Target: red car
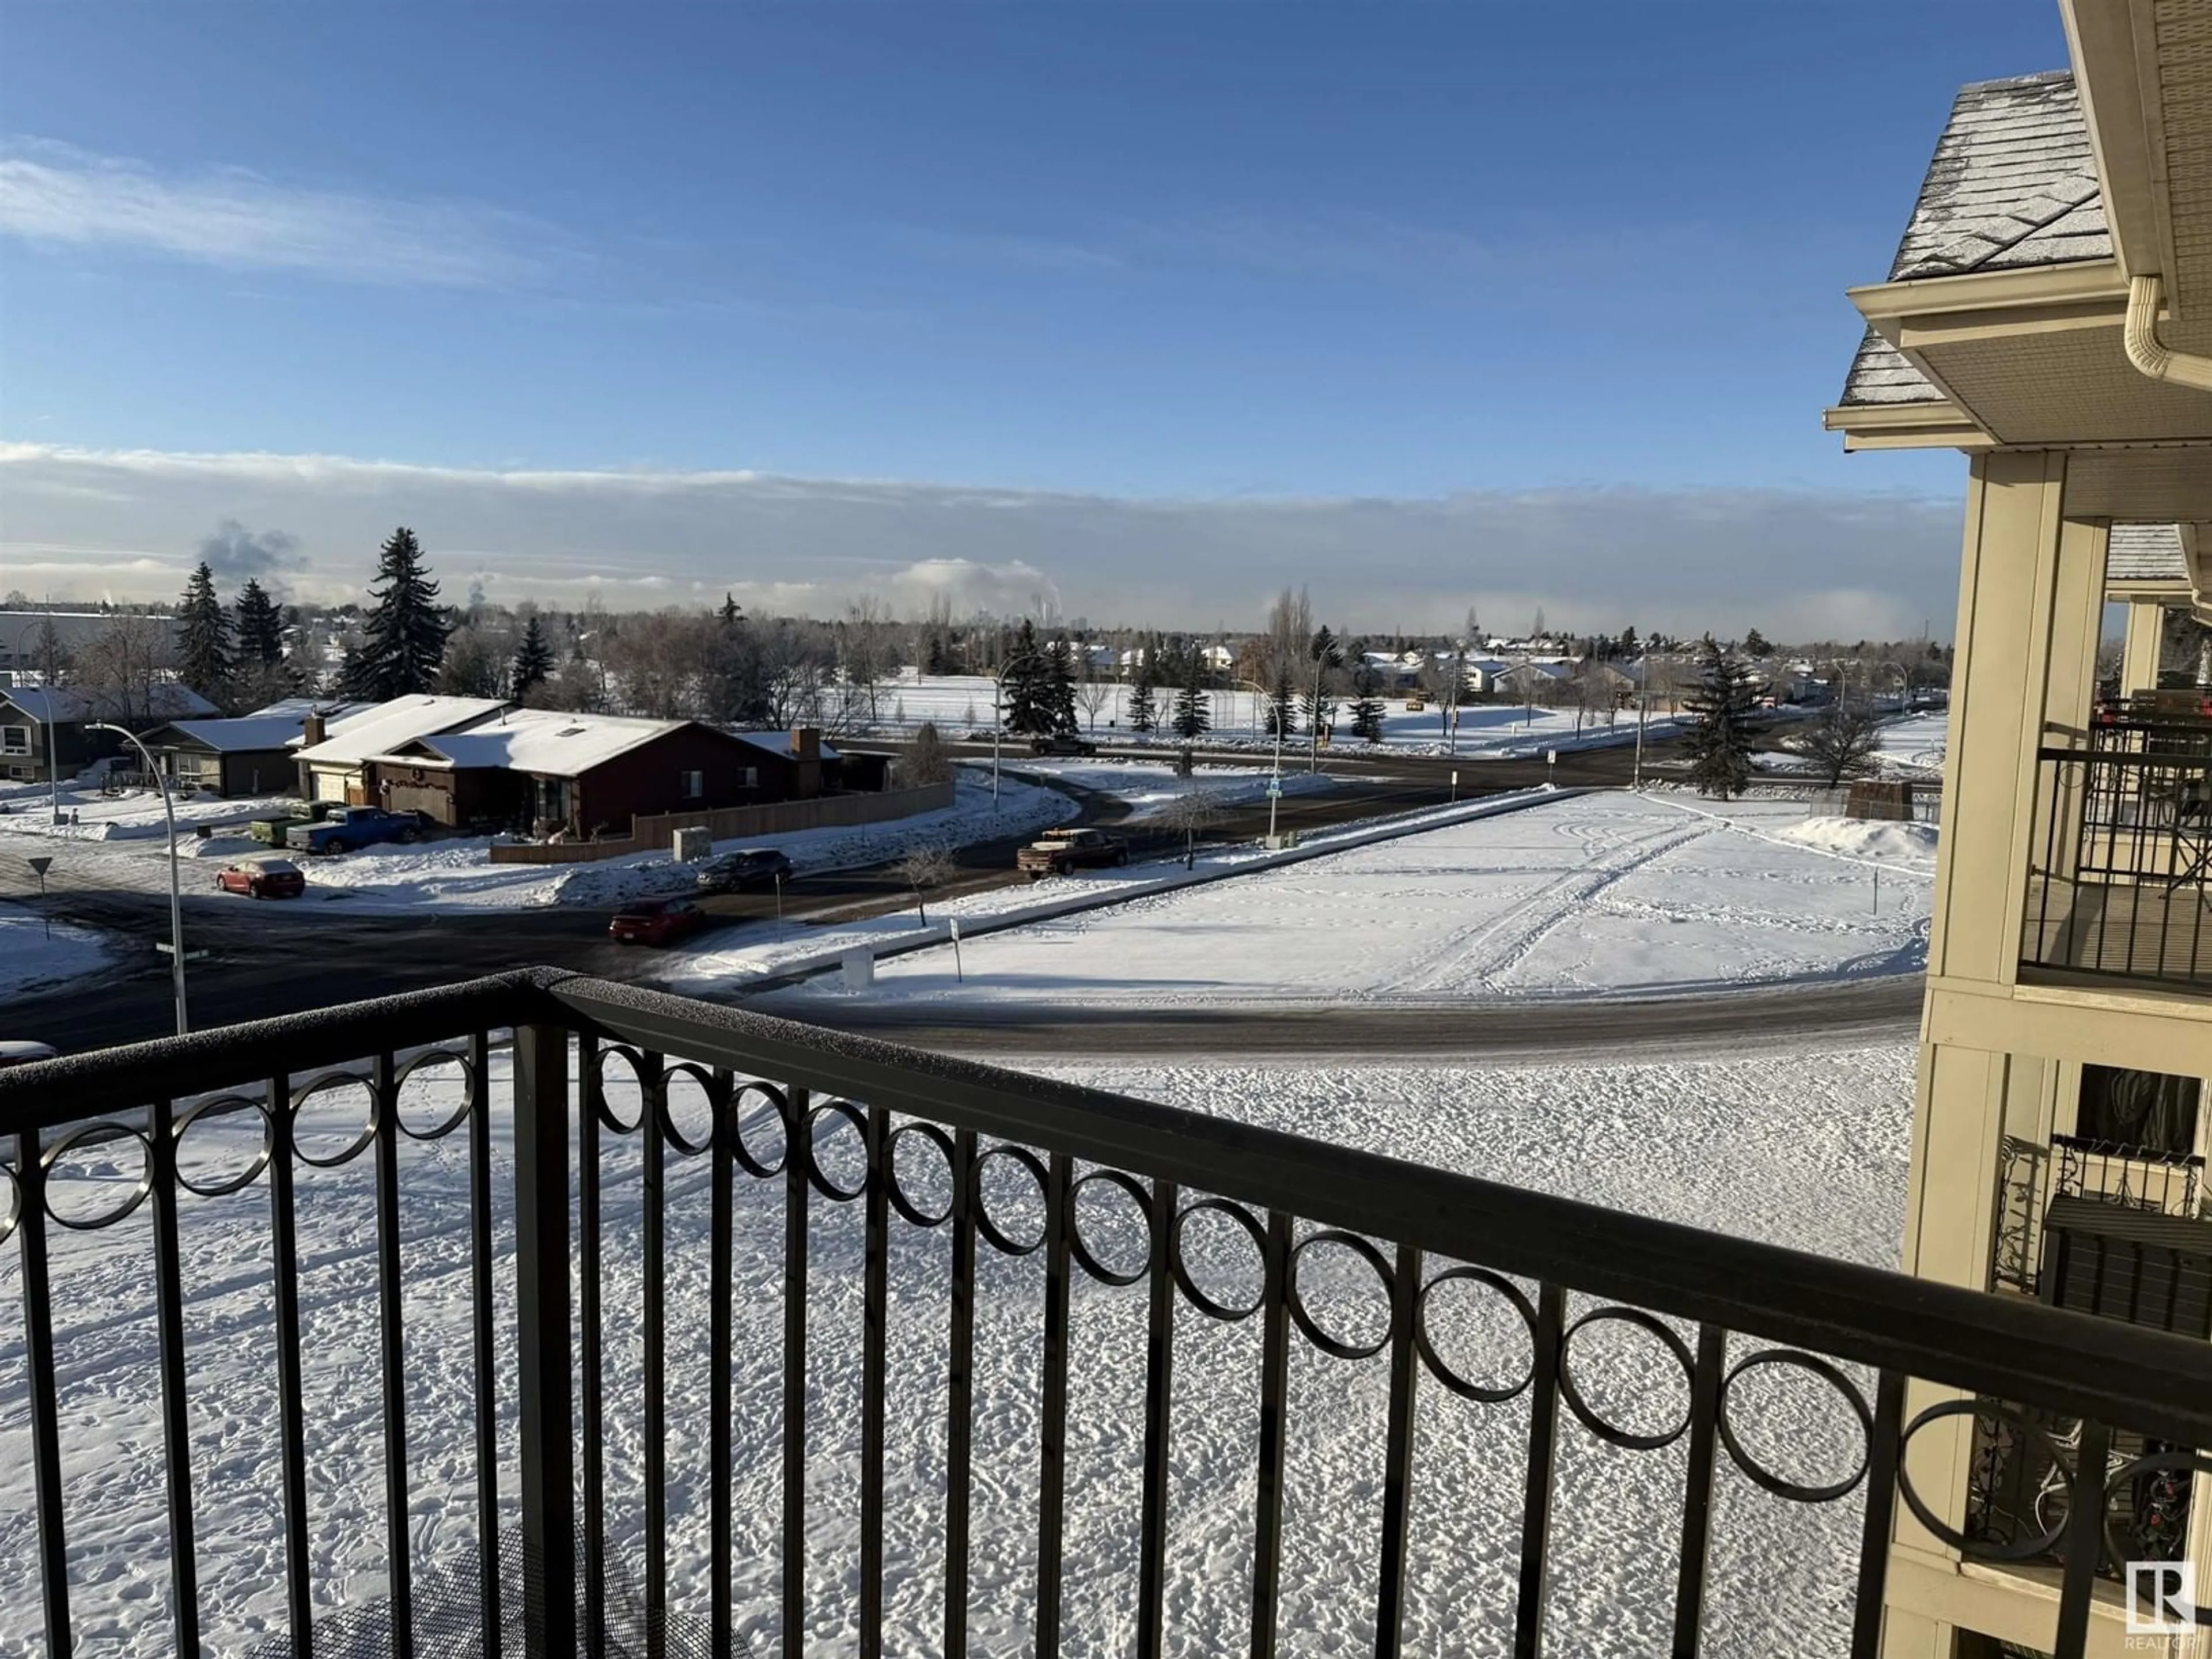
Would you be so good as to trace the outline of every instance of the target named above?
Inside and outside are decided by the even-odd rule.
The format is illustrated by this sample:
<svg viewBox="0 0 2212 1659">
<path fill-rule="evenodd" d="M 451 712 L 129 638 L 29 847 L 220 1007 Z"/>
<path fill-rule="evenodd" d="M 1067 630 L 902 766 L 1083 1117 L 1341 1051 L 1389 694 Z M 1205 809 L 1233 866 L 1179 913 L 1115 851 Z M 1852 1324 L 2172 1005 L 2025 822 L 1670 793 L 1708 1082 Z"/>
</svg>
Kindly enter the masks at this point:
<svg viewBox="0 0 2212 1659">
<path fill-rule="evenodd" d="M 610 921 L 609 938 L 622 945 L 646 944 L 664 948 L 703 927 L 707 918 L 696 905 L 686 898 L 644 900 L 627 905 Z"/>
<path fill-rule="evenodd" d="M 285 858 L 268 857 L 240 860 L 227 866 L 215 878 L 217 890 L 249 896 L 255 898 L 295 898 L 303 895 L 306 884 L 305 876 L 297 865 Z"/>
</svg>

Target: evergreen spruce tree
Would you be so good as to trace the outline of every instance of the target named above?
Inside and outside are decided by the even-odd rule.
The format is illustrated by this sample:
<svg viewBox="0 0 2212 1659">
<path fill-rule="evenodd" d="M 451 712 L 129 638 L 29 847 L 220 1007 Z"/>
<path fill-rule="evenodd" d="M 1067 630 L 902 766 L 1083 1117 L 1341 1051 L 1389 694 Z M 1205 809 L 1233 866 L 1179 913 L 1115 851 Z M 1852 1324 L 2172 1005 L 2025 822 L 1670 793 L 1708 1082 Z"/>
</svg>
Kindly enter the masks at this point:
<svg viewBox="0 0 2212 1659">
<path fill-rule="evenodd" d="M 234 665 L 232 652 L 230 617 L 216 597 L 211 568 L 203 561 L 189 580 L 179 611 L 179 647 L 181 679 L 187 687 L 219 705 L 228 702 Z"/>
<path fill-rule="evenodd" d="M 252 665 L 273 665 L 283 658 L 283 618 L 279 609 L 255 579 L 249 579 L 242 587 L 233 608 L 237 662 L 242 666 Z"/>
<path fill-rule="evenodd" d="M 1351 725 L 1353 736 L 1371 744 L 1382 741 L 1385 705 L 1379 695 L 1379 675 L 1364 658 L 1354 672 L 1353 685 L 1354 699 L 1351 706 Z"/>
<path fill-rule="evenodd" d="M 1700 645 L 1699 685 L 1685 702 L 1692 720 L 1682 744 L 1691 760 L 1690 775 L 1701 794 L 1727 799 L 1744 793 L 1750 780 L 1752 739 L 1757 729 L 1753 716 L 1754 695 L 1750 672 L 1706 635 Z"/>
<path fill-rule="evenodd" d="M 518 643 L 510 673 L 510 694 L 519 701 L 548 680 L 552 672 L 552 654 L 545 640 L 538 617 L 533 613 L 528 617 L 521 640 Z"/>
<path fill-rule="evenodd" d="M 1038 644 L 1034 623 L 1024 620 L 1000 677 L 1000 709 L 1007 732 L 1023 736 L 1042 736 L 1055 731 L 1050 666 Z"/>
<path fill-rule="evenodd" d="M 1073 648 L 1065 637 L 1055 640 L 1046 652 L 1048 711 L 1054 733 L 1073 734 L 1078 731 Z"/>
<path fill-rule="evenodd" d="M 1286 738 L 1295 732 L 1293 705 L 1295 691 L 1292 671 L 1289 662 L 1279 662 L 1274 665 L 1267 714 L 1267 730 L 1270 736 Z"/>
<path fill-rule="evenodd" d="M 1200 651 L 1194 647 L 1187 654 L 1183 664 L 1182 685 L 1176 697 L 1172 725 L 1176 734 L 1186 744 L 1193 742 L 1207 732 L 1211 725 L 1209 702 L 1202 687 L 1204 659 Z"/>
<path fill-rule="evenodd" d="M 1773 654 L 1773 647 L 1765 639 L 1757 629 L 1753 628 L 1747 632 L 1743 641 L 1742 649 L 1747 655 L 1757 659 L 1764 659 Z"/>
<path fill-rule="evenodd" d="M 1639 644 L 1636 629 L 1632 625 L 1624 629 L 1619 641 L 1619 652 L 1623 658 L 1634 659 L 1638 655 L 1644 647 Z"/>
<path fill-rule="evenodd" d="M 452 622 L 446 610 L 436 604 L 439 585 L 428 578 L 419 542 L 411 530 L 402 526 L 382 544 L 376 584 L 370 591 L 374 607 L 365 620 L 361 647 L 348 661 L 344 690 L 351 695 L 379 701 L 428 691 L 434 684 Z"/>
<path fill-rule="evenodd" d="M 1139 648 L 1139 659 L 1135 666 L 1127 712 L 1131 729 L 1139 733 L 1149 733 L 1157 729 L 1158 720 L 1154 700 L 1157 649 L 1148 642 Z"/>
<path fill-rule="evenodd" d="M 1325 624 L 1317 629 L 1309 647 L 1315 670 L 1299 695 L 1309 732 L 1317 736 L 1323 727 L 1333 725 L 1337 702 L 1329 694 L 1329 675 L 1343 663 L 1342 646 Z"/>
</svg>

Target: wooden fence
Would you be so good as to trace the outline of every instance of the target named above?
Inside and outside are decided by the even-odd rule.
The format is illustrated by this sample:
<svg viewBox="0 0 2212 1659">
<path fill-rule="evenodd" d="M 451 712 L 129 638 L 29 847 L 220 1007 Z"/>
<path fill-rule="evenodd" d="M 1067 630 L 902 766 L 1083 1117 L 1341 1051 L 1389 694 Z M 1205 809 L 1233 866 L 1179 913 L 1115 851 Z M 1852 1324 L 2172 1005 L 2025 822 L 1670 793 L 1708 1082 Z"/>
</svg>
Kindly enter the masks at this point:
<svg viewBox="0 0 2212 1659">
<path fill-rule="evenodd" d="M 873 793 L 836 795 L 768 805 L 635 817 L 631 833 L 625 837 L 550 844 L 495 844 L 489 849 L 494 864 L 547 865 L 595 861 L 672 848 L 677 829 L 706 828 L 715 841 L 781 835 L 889 821 L 951 806 L 956 786 L 951 782 Z"/>
</svg>

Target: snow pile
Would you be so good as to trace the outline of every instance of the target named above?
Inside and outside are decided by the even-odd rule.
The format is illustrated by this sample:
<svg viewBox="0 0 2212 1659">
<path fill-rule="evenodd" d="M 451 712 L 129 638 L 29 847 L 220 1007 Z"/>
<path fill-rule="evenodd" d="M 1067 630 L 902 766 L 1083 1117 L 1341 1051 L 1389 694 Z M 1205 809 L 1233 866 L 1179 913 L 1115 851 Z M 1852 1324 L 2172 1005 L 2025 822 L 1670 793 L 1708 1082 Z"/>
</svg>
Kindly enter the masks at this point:
<svg viewBox="0 0 2212 1659">
<path fill-rule="evenodd" d="M 872 996 L 1114 1006 L 1428 1001 L 1680 993 L 1757 983 L 1831 980 L 1922 970 L 1929 903 L 1929 884 L 1902 872 L 1885 884 L 1870 868 L 1784 842 L 1770 831 L 1802 820 L 1801 803 L 1731 803 L 1727 818 L 1625 793 L 1590 793 L 1221 882 L 1164 891 L 975 939 L 965 947 L 963 981 L 948 950 L 928 950 L 882 963 Z M 808 995 L 852 995 L 826 981 Z"/>
<path fill-rule="evenodd" d="M 1928 876 L 1934 873 L 1937 848 L 1937 830 L 1935 825 L 1919 823 L 1813 816 L 1797 823 L 1779 826 L 1771 832 L 1778 839 L 1840 856 L 1899 866 Z"/>
<path fill-rule="evenodd" d="M 1697 1063 L 1515 1069 L 1066 1069 L 1081 1079 L 1329 1140 L 1889 1267 L 1901 1229 L 1914 1050 L 1896 1043 Z M 114 1659 L 152 1659 L 170 1650 L 149 1210 L 100 1232 L 51 1231 L 74 1613 Z M 228 1654 L 283 1628 L 283 1557 L 265 1187 L 179 1206 L 200 1583 L 210 1650 Z M 312 1585 L 319 1608 L 364 1602 L 383 1592 L 383 1473 L 371 1162 L 297 1170 Z M 1291 1653 L 1371 1650 L 1389 1358 L 1333 1359 L 1292 1329 L 1279 1623 Z M 1176 1298 L 1167 1610 L 1175 1651 L 1227 1654 L 1247 1646 L 1260 1364 L 1256 1321 L 1218 1325 Z M 411 1545 L 425 1571 L 459 1560 L 476 1541 L 465 1137 L 400 1144 Z M 1510 1646 L 1528 1407 L 1467 1402 L 1424 1377 L 1418 1396 L 1406 1651 L 1427 1656 Z M 1106 1288 L 1079 1270 L 1072 1291 L 1063 1620 L 1070 1652 L 1128 1650 L 1141 1489 L 1146 1290 Z M 1561 1411 L 1552 1535 L 1551 1647 L 1607 1659 L 1665 1650 L 1686 1454 L 1605 1447 Z M 1034 1617 L 1042 1273 L 984 1244 L 976 1262 L 971 1609 L 976 1651 L 1024 1651 Z M 889 1645 L 920 1652 L 936 1640 L 943 1594 L 948 1239 L 892 1216 L 888 1286 L 885 1535 Z M 863 1208 L 812 1199 L 809 1255 L 805 1592 L 813 1647 L 850 1650 L 857 1608 Z M 1723 1659 L 1840 1650 L 1863 1498 L 1799 1506 L 1763 1495 L 1719 1460 L 1705 1650 Z M 733 1212 L 737 1628 L 772 1633 L 780 1598 L 783 1183 L 738 1177 Z M 702 1618 L 708 1543 L 708 1163 L 671 1154 L 665 1180 L 671 1614 Z M 610 1554 L 633 1573 L 642 1553 L 641 1158 L 635 1137 L 607 1135 L 602 1170 Z M 19 1264 L 0 1249 L 0 1652 L 34 1652 L 41 1640 Z M 1731 1405 L 1746 1449 L 1800 1482 L 1838 1479 L 1858 1457 L 1856 1424 L 1821 1383 L 1747 1377 Z M 1598 1326 L 1576 1339 L 1577 1375 L 1595 1406 L 1632 1426 L 1664 1425 L 1687 1408 L 1684 1382 L 1649 1338 Z M 513 1170 L 505 1055 L 491 1077 L 501 1508 L 515 1522 Z M 1495 1301 L 1446 1290 L 1431 1300 L 1430 1335 L 1465 1375 L 1487 1381 L 1525 1370 L 1527 1338 Z M 1379 1294 L 1344 1251 L 1322 1246 L 1301 1260 L 1301 1293 L 1325 1328 L 1363 1340 L 1387 1325 Z M 1188 1272 L 1219 1300 L 1239 1301 L 1256 1287 L 1255 1255 L 1240 1234 L 1202 1214 L 1182 1231 Z M 73 1212 L 127 1190 L 137 1172 L 128 1141 L 73 1151 L 56 1168 L 57 1200 Z M 1116 1267 L 1142 1255 L 1134 1214 L 1105 1187 L 1078 1200 L 1086 1243 Z M 245 1167 L 261 1142 L 255 1118 L 204 1125 L 185 1153 L 204 1183 Z M 356 1086 L 303 1115 L 306 1151 L 328 1157 L 368 1109 Z M 994 1218 L 1016 1237 L 1034 1234 L 1040 1202 L 1002 1160 L 984 1183 Z M 901 1171 L 922 1204 L 941 1204 L 944 1172 L 918 1141 L 902 1149 Z M 459 1097 L 419 1076 L 403 1094 L 404 1120 L 425 1127 Z M 817 1155 L 842 1182 L 854 1149 L 843 1131 Z M 637 1103 L 617 1066 L 608 1104 L 627 1121 Z M 778 1131 L 753 1115 L 748 1144 L 773 1161 Z M 687 1134 L 700 1127 L 688 1084 L 669 1106 Z"/>
<path fill-rule="evenodd" d="M 100 970 L 107 963 L 106 940 L 94 931 L 58 922 L 49 927 L 39 914 L 15 905 L 0 902 L 0 995 L 11 995 Z M 0 1029 L 0 1038 L 35 1037 L 37 1034 Z"/>
</svg>

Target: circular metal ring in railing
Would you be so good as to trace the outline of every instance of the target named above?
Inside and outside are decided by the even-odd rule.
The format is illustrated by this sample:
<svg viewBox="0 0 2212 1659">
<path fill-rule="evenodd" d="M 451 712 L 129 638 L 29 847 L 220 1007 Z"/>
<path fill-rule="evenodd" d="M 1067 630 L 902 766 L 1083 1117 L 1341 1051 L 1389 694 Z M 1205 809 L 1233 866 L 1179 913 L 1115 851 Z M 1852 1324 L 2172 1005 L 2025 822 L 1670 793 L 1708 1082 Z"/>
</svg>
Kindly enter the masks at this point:
<svg viewBox="0 0 2212 1659">
<path fill-rule="evenodd" d="M 1625 1430 L 1601 1419 L 1587 1403 L 1572 1379 L 1571 1346 L 1575 1335 L 1588 1326 L 1610 1322 L 1625 1324 L 1653 1335 L 1681 1367 L 1686 1390 L 1694 1382 L 1695 1361 L 1686 1342 L 1662 1321 L 1638 1310 L 1609 1306 L 1585 1315 L 1567 1328 L 1561 1339 L 1559 1359 L 1560 1393 L 1578 1420 L 1603 1440 L 1632 1450 L 1659 1449 L 1678 1440 L 1689 1428 L 1692 1412 L 1686 1407 L 1681 1421 L 1669 1431 L 1646 1433 Z"/>
<path fill-rule="evenodd" d="M 1314 1233 L 1298 1243 L 1291 1252 L 1285 1267 L 1285 1299 L 1293 1321 L 1314 1345 L 1334 1357 L 1349 1360 L 1364 1359 L 1379 1352 L 1390 1340 L 1390 1321 L 1386 1317 L 1382 1332 L 1372 1343 L 1363 1345 L 1343 1341 L 1324 1330 L 1305 1307 L 1298 1286 L 1298 1267 L 1308 1249 L 1319 1245 L 1335 1245 L 1348 1249 L 1372 1270 L 1384 1294 L 1387 1307 L 1394 1297 L 1394 1273 L 1378 1249 L 1367 1239 L 1340 1231 L 1328 1230 Z"/>
<path fill-rule="evenodd" d="M 737 1163 L 756 1179 L 768 1179 L 782 1175 L 787 1166 L 793 1133 L 789 1123 L 790 1104 L 787 1096 L 777 1086 L 755 1079 L 746 1081 L 734 1089 L 726 1109 L 732 1152 Z M 748 1096 L 757 1094 L 769 1104 L 771 1112 L 785 1132 L 783 1153 L 773 1165 L 763 1163 L 752 1152 L 744 1137 L 743 1105 Z"/>
<path fill-rule="evenodd" d="M 46 1177 L 45 1204 L 46 1214 L 59 1225 L 78 1231 L 95 1231 L 126 1218 L 145 1200 L 152 1188 L 155 1156 L 144 1133 L 133 1127 L 108 1120 L 79 1126 L 41 1152 L 40 1161 Z M 57 1207 L 54 1201 L 53 1171 L 60 1158 L 81 1146 L 92 1146 L 126 1139 L 137 1147 L 141 1170 L 127 1196 L 113 1208 L 94 1215 L 76 1216 Z"/>
<path fill-rule="evenodd" d="M 950 1188 L 954 1157 L 951 1138 L 935 1124 L 917 1121 L 900 1125 L 890 1135 L 886 1152 L 888 1197 L 893 1207 L 913 1225 L 932 1230 L 949 1219 L 954 1207 Z M 935 1148 L 943 1157 L 947 1183 L 947 1195 L 943 1211 L 932 1215 L 910 1200 L 899 1175 L 898 1153 L 902 1140 L 913 1135 Z"/>
<path fill-rule="evenodd" d="M 1237 1322 L 1254 1314 L 1264 1304 L 1266 1294 L 1264 1281 L 1267 1246 L 1264 1231 L 1255 1218 L 1241 1206 L 1220 1199 L 1204 1199 L 1183 1207 L 1175 1218 L 1170 1231 L 1170 1264 L 1174 1277 L 1187 1297 L 1202 1312 L 1224 1322 Z M 1218 1302 L 1198 1287 L 1188 1268 L 1182 1245 L 1182 1233 L 1191 1216 L 1206 1212 L 1225 1214 L 1249 1236 L 1259 1256 L 1262 1268 L 1262 1287 L 1249 1305 L 1239 1309 Z"/>
<path fill-rule="evenodd" d="M 697 1157 L 710 1151 L 721 1109 L 718 1101 L 722 1088 L 709 1069 L 691 1062 L 677 1062 L 665 1070 L 657 1091 L 657 1114 L 663 1139 L 683 1157 Z M 696 1084 L 706 1097 L 708 1120 L 704 1135 L 696 1140 L 684 1134 L 678 1124 L 672 1102 L 677 1080 L 687 1078 Z"/>
<path fill-rule="evenodd" d="M 1016 1256 L 1030 1255 L 1043 1246 L 1047 1228 L 1042 1220 L 1036 1237 L 1024 1244 L 1003 1231 L 992 1218 L 984 1195 L 984 1171 L 995 1160 L 1004 1158 L 1026 1171 L 1035 1182 L 1041 1203 L 1044 1201 L 1049 1182 L 1045 1164 L 1034 1152 L 1018 1146 L 1005 1145 L 991 1148 L 976 1158 L 972 1166 L 972 1206 L 978 1231 L 1001 1253 Z"/>
<path fill-rule="evenodd" d="M 467 1055 L 453 1050 L 429 1050 L 411 1058 L 398 1072 L 394 1082 L 395 1120 L 399 1132 L 415 1141 L 427 1143 L 443 1139 L 468 1120 L 474 1092 L 473 1068 Z M 453 1068 L 462 1085 L 460 1104 L 434 1127 L 418 1133 L 409 1125 L 404 1111 L 396 1108 L 410 1079 L 432 1066 Z"/>
<path fill-rule="evenodd" d="M 352 1073 L 331 1073 L 313 1079 L 293 1096 L 286 1114 L 286 1139 L 293 1154 L 309 1166 L 325 1170 L 339 1168 L 361 1154 L 374 1141 L 377 1126 L 377 1103 L 371 1079 Z M 301 1143 L 300 1117 L 318 1095 L 332 1094 L 349 1087 L 361 1090 L 368 1108 L 361 1129 L 343 1149 L 327 1157 L 318 1157 L 306 1151 Z"/>
<path fill-rule="evenodd" d="M 1156 1245 L 1152 1237 L 1153 1206 L 1151 1195 L 1134 1178 L 1117 1170 L 1098 1170 L 1087 1174 L 1073 1182 L 1069 1200 L 1068 1227 L 1072 1255 L 1090 1275 L 1101 1282 L 1114 1286 L 1126 1286 L 1138 1282 L 1147 1275 Z M 1110 1268 L 1090 1249 L 1082 1234 L 1079 1200 L 1084 1190 L 1096 1182 L 1124 1194 L 1135 1204 L 1146 1228 L 1146 1252 L 1145 1260 L 1136 1269 L 1125 1273 Z"/>
<path fill-rule="evenodd" d="M 593 1108 L 600 1125 L 617 1134 L 629 1134 L 641 1128 L 646 1113 L 653 1109 L 659 1080 L 647 1077 L 643 1054 L 634 1047 L 617 1044 L 599 1048 L 593 1054 L 589 1079 Z M 607 1103 L 606 1067 L 609 1059 L 621 1057 L 638 1085 L 641 1109 L 636 1118 L 627 1122 L 618 1118 Z"/>
<path fill-rule="evenodd" d="M 1421 1288 L 1416 1308 L 1414 1334 L 1416 1348 L 1431 1371 L 1448 1389 L 1466 1398 L 1486 1403 L 1500 1403 L 1515 1398 L 1528 1388 L 1534 1380 L 1537 1314 L 1526 1295 L 1510 1280 L 1486 1268 L 1462 1266 L 1441 1272 Z M 1479 1283 L 1502 1295 L 1527 1327 L 1531 1346 L 1530 1370 L 1510 1387 L 1480 1384 L 1470 1382 L 1439 1356 L 1428 1330 L 1429 1297 L 1443 1284 L 1463 1280 Z"/>
<path fill-rule="evenodd" d="M 176 1119 L 173 1127 L 174 1155 L 178 1184 L 200 1197 L 215 1198 L 238 1192 L 255 1180 L 266 1167 L 275 1150 L 276 1136 L 267 1111 L 261 1101 L 245 1096 L 222 1096 L 200 1101 Z M 188 1168 L 185 1156 L 191 1131 L 203 1121 L 251 1113 L 260 1131 L 258 1149 L 243 1171 L 230 1178 L 211 1182 L 196 1179 Z"/>
<path fill-rule="evenodd" d="M 849 1188 L 838 1186 L 823 1170 L 816 1152 L 815 1127 L 819 1120 L 832 1116 L 850 1125 L 860 1137 L 864 1149 L 866 1139 L 866 1121 L 860 1109 L 848 1102 L 832 1099 L 812 1106 L 801 1121 L 801 1137 L 805 1144 L 808 1179 L 817 1190 L 835 1202 L 847 1202 L 860 1198 L 867 1189 L 865 1169 L 860 1182 Z"/>
<path fill-rule="evenodd" d="M 4 1198 L 4 1206 L 0 1206 L 0 1245 L 3 1245 L 13 1234 L 20 1220 L 21 1211 L 21 1192 L 12 1165 L 0 1163 L 0 1198 Z"/>
<path fill-rule="evenodd" d="M 2179 1448 L 2154 1453 L 2146 1453 L 2127 1462 L 2109 1465 L 2106 1487 L 2105 1543 L 2113 1562 L 2150 1559 L 2143 1550 L 2120 1536 L 2113 1527 L 2112 1500 L 2124 1486 L 2149 1475 L 2169 1471 L 2180 1474 L 2170 1513 L 2176 1524 L 2175 1547 L 2185 1552 L 2191 1491 L 2191 1474 L 2202 1473 L 2212 1477 L 2212 1457 Z"/>
<path fill-rule="evenodd" d="M 1723 1444 L 1742 1473 L 1762 1489 L 1801 1504 L 1826 1502 L 1846 1496 L 1866 1476 L 1874 1435 L 1872 1413 L 1855 1385 L 1837 1368 L 1820 1357 L 1792 1350 L 1762 1350 L 1748 1355 L 1727 1371 L 1721 1386 L 1717 1426 Z M 1739 1377 L 1753 1369 L 1771 1366 L 1799 1369 L 1827 1382 L 1844 1398 L 1859 1420 L 1863 1437 L 1863 1452 L 1856 1468 L 1845 1480 L 1819 1486 L 1806 1486 L 1774 1474 L 1752 1457 L 1738 1441 L 1729 1418 L 1729 1391 Z"/>
<path fill-rule="evenodd" d="M 1911 1511 L 1937 1540 L 1977 1559 L 2026 1560 L 2056 1548 L 2067 1525 L 2063 1516 L 2045 1533 L 2003 1546 L 1972 1538 L 1941 1520 L 1923 1500 L 1911 1482 L 1907 1454 L 1911 1438 L 1928 1424 L 1949 1417 L 1991 1418 L 2006 1423 L 2040 1445 L 2052 1468 L 2067 1476 L 2067 1491 L 2070 1492 L 2073 1467 L 2050 1433 L 2009 1406 L 1982 1399 L 1943 1401 L 1919 1413 L 1899 1436 L 1897 1476 L 1899 1492 Z"/>
</svg>

